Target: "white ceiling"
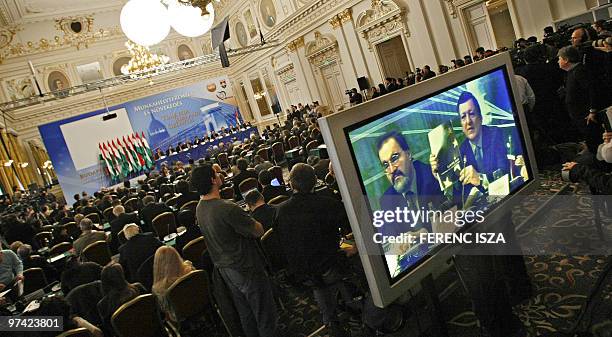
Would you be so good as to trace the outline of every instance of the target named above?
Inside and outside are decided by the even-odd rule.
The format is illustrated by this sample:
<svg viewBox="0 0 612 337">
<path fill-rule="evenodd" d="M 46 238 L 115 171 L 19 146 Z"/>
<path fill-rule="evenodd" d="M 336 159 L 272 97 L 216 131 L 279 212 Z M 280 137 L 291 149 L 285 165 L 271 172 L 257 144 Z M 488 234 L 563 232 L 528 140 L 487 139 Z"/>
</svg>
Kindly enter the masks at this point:
<svg viewBox="0 0 612 337">
<path fill-rule="evenodd" d="M 119 10 L 127 0 L 29 0 L 0 0 L 0 25 L 19 24 L 24 24 L 48 20 L 52 20 L 57 17 L 61 17 L 84 14 L 91 14 L 108 11 Z"/>
</svg>

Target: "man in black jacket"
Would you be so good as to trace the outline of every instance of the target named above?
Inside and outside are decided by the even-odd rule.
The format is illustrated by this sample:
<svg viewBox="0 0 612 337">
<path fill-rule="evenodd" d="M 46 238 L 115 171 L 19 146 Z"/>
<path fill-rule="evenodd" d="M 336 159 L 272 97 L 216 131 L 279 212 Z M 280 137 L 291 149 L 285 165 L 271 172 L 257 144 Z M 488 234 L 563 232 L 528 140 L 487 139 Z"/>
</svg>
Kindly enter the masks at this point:
<svg viewBox="0 0 612 337">
<path fill-rule="evenodd" d="M 256 172 L 247 170 L 248 166 L 248 161 L 243 158 L 238 159 L 236 164 L 238 169 L 240 172 L 233 179 L 233 183 L 235 194 L 236 200 L 242 200 L 242 196 L 240 192 L 239 187 L 240 183 L 249 178 L 253 178 L 258 179 L 258 176 Z"/>
<path fill-rule="evenodd" d="M 278 196 L 283 195 L 289 195 L 287 191 L 285 186 L 271 186 L 272 176 L 268 170 L 264 170 L 259 173 L 258 179 L 259 183 L 262 187 L 261 193 L 266 203 Z"/>
<path fill-rule="evenodd" d="M 338 319 L 336 315 L 337 304 L 335 295 L 339 290 L 346 302 L 353 300 L 342 282 L 342 273 L 338 261 L 340 234 L 338 228 L 348 226 L 348 219 L 342 203 L 336 199 L 320 196 L 313 193 L 316 181 L 315 171 L 311 166 L 301 163 L 293 166 L 290 175 L 290 184 L 294 192 L 291 198 L 278 206 L 277 215 L 274 228 L 283 239 L 281 244 L 289 265 L 289 269 L 297 278 L 302 280 L 313 288 L 315 298 L 321 312 L 323 323 L 326 324 L 332 336 L 347 336 L 346 332 L 338 326 Z M 352 251 L 346 255 L 356 253 Z"/>
<path fill-rule="evenodd" d="M 118 238 L 118 233 L 122 230 L 124 226 L 131 223 L 137 224 L 141 223 L 136 213 L 125 213 L 125 208 L 120 205 L 113 207 L 113 213 L 116 217 L 110 222 L 111 230 L 111 242 L 110 247 L 112 252 L 116 253 L 119 247 Z"/>
<path fill-rule="evenodd" d="M 140 266 L 146 259 L 155 254 L 155 252 L 159 247 L 163 245 L 152 233 L 141 233 L 139 227 L 134 224 L 128 224 L 123 228 L 125 236 L 128 241 L 119 248 L 120 258 L 119 262 L 124 267 L 126 274 L 126 278 L 132 282 L 136 281 L 137 271 Z"/>
<path fill-rule="evenodd" d="M 161 202 L 156 203 L 153 196 L 149 195 L 143 198 L 143 204 L 144 206 L 139 213 L 140 217 L 144 222 L 143 228 L 145 232 L 152 231 L 152 221 L 156 216 L 165 212 L 173 212 L 168 206 Z"/>
<path fill-rule="evenodd" d="M 597 120 L 596 114 L 598 110 L 596 106 L 596 97 L 595 90 L 591 76 L 585 67 L 581 62 L 580 52 L 574 47 L 568 46 L 559 50 L 558 56 L 559 58 L 558 63 L 561 69 L 565 70 L 567 73 L 565 84 L 565 101 L 566 107 L 574 126 L 586 140 L 587 146 L 591 154 L 595 155 L 599 144 L 601 135 L 603 131 Z"/>
<path fill-rule="evenodd" d="M 176 198 L 176 209 L 180 209 L 183 205 L 191 201 L 196 201 L 200 199 L 197 193 L 189 190 L 189 184 L 186 180 L 181 180 L 175 185 L 176 192 L 182 194 Z"/>
</svg>

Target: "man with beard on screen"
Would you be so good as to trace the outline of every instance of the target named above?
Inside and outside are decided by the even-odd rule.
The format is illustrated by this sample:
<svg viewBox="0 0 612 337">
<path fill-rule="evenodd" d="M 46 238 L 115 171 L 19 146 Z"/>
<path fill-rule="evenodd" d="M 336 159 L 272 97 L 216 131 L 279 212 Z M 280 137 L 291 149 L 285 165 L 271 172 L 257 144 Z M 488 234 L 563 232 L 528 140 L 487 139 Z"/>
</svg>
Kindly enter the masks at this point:
<svg viewBox="0 0 612 337">
<path fill-rule="evenodd" d="M 433 176 L 429 165 L 413 159 L 408 143 L 402 134 L 397 131 L 391 131 L 380 137 L 377 143 L 378 156 L 385 174 L 391 185 L 384 193 L 380 200 L 380 211 L 395 211 L 399 208 L 400 212 L 407 211 L 430 210 L 436 208 L 443 200 L 443 195 L 438 182 Z M 431 232 L 431 223 L 415 223 L 392 221 L 383 224 L 378 230 L 383 236 L 395 236 L 410 232 Z M 404 253 L 411 247 L 406 244 L 400 244 L 391 248 L 399 255 Z M 401 265 L 408 262 L 404 261 Z"/>
</svg>

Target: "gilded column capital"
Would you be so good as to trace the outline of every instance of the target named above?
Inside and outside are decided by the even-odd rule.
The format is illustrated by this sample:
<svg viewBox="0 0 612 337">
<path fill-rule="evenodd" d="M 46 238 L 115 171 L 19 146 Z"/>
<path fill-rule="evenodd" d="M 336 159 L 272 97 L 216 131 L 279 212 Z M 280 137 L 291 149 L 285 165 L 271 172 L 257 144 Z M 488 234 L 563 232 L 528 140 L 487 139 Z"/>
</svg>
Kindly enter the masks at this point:
<svg viewBox="0 0 612 337">
<path fill-rule="evenodd" d="M 341 12 L 341 13 L 337 15 L 339 17 L 341 24 L 352 21 L 352 9 L 350 8 L 346 8 L 346 9 Z"/>
<path fill-rule="evenodd" d="M 329 20 L 329 24 L 331 25 L 333 29 L 336 29 L 341 27 L 341 20 L 339 16 L 340 15 L 335 15 Z"/>
<path fill-rule="evenodd" d="M 294 52 L 298 49 L 304 46 L 304 37 L 302 36 L 294 40 L 287 44 L 287 48 L 290 52 Z"/>
</svg>

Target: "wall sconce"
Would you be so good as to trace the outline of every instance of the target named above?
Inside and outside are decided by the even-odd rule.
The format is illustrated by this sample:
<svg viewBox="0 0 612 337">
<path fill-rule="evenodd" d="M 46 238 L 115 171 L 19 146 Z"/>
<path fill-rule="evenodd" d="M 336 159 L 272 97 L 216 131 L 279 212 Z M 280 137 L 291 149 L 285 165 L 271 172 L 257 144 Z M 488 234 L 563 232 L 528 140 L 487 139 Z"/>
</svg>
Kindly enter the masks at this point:
<svg viewBox="0 0 612 337">
<path fill-rule="evenodd" d="M 6 162 L 4 164 L 5 167 L 10 167 L 13 163 L 14 162 L 11 158 L 11 160 L 9 160 Z"/>
</svg>

